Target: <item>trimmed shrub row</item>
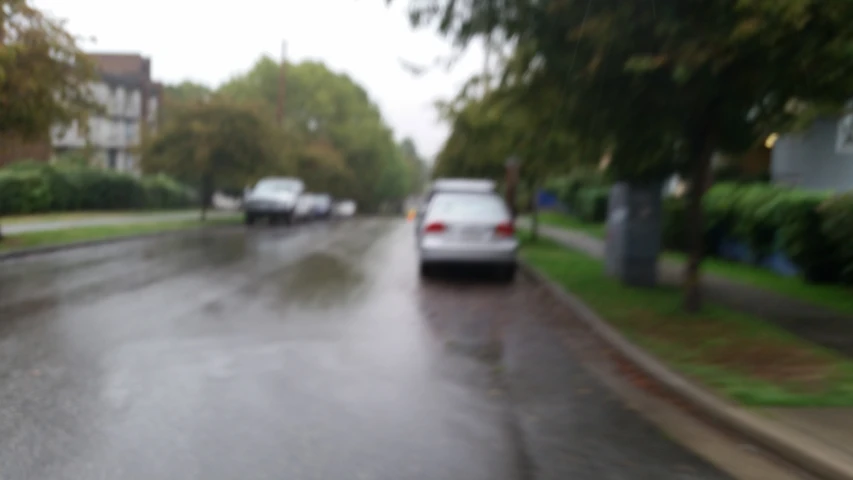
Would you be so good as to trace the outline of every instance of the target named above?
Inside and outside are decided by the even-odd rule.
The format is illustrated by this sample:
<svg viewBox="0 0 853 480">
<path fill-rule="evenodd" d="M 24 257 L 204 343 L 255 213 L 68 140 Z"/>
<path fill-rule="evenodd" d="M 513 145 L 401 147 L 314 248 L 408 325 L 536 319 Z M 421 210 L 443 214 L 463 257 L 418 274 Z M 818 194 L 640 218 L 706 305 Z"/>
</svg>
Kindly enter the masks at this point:
<svg viewBox="0 0 853 480">
<path fill-rule="evenodd" d="M 705 243 L 707 254 L 714 256 L 722 255 L 726 245 L 734 243 L 748 247 L 753 262 L 758 264 L 776 254 L 781 253 L 795 264 L 807 281 L 853 283 L 853 192 L 845 194 L 830 194 L 760 183 L 733 183 L 717 183 L 704 197 L 705 221 Z M 609 188 L 601 176 L 586 174 L 555 179 L 546 188 L 555 193 L 572 214 L 585 221 L 599 223 L 606 220 Z M 664 248 L 671 250 L 686 250 L 686 206 L 683 198 L 664 198 L 662 239 Z"/>
<path fill-rule="evenodd" d="M 735 241 L 748 246 L 757 263 L 775 253 L 782 253 L 798 267 L 806 280 L 816 282 L 853 282 L 853 194 L 833 195 L 765 184 L 744 184 L 722 183 L 711 188 L 703 200 L 706 217 L 705 243 L 709 254 L 719 256 L 724 242 Z M 663 241 L 665 247 L 671 249 L 684 249 L 685 206 L 682 199 L 667 199 L 664 204 L 665 210 Z"/>
<path fill-rule="evenodd" d="M 598 223 L 606 221 L 610 182 L 599 172 L 592 170 L 578 170 L 569 175 L 553 179 L 544 188 L 555 194 L 561 203 L 569 209 L 572 214 L 585 221 Z"/>
<path fill-rule="evenodd" d="M 162 175 L 139 177 L 93 167 L 73 165 L 55 165 L 36 162 L 20 162 L 0 169 L 0 215 L 27 214 L 58 211 L 98 210 L 166 209 L 187 207 L 195 204 L 196 196 L 194 192 L 171 178 Z"/>
<path fill-rule="evenodd" d="M 834 195 L 760 183 L 756 184 L 720 183 L 711 188 L 704 197 L 705 225 L 705 243 L 708 255 L 720 255 L 725 242 L 737 242 L 748 247 L 756 263 L 780 252 L 797 266 L 806 280 L 813 282 L 838 282 L 853 283 L 853 193 Z M 664 202 L 663 244 L 666 249 L 685 250 L 685 204 L 683 199 L 667 198 Z"/>
</svg>

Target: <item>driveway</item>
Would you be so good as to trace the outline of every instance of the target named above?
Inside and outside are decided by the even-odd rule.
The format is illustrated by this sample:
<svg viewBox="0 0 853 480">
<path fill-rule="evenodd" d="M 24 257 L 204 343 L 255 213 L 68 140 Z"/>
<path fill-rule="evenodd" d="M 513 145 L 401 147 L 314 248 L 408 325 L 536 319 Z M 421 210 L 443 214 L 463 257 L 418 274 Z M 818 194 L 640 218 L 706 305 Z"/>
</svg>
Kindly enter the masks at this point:
<svg viewBox="0 0 853 480">
<path fill-rule="evenodd" d="M 0 462 L 2 479 L 156 479 L 491 480 L 724 479 L 724 475 L 672 442 L 620 403 L 538 319 L 561 314 L 524 278 L 509 287 L 475 279 L 419 281 L 410 225 L 396 220 L 368 219 L 288 229 L 263 228 L 150 239 L 8 261 L 0 263 Z"/>
</svg>

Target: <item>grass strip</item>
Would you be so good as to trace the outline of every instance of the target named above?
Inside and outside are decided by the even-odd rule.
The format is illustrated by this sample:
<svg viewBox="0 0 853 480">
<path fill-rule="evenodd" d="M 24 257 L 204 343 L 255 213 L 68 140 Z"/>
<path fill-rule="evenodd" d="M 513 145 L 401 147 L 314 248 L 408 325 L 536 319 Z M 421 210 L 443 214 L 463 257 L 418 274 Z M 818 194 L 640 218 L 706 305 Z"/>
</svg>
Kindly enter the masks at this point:
<svg viewBox="0 0 853 480">
<path fill-rule="evenodd" d="M 189 214 L 198 214 L 198 210 L 194 209 L 179 209 L 177 210 L 140 210 L 126 211 L 122 210 L 114 211 L 86 211 L 64 212 L 18 215 L 7 216 L 0 218 L 0 224 L 11 225 L 18 225 L 38 223 L 45 223 L 63 221 L 90 220 L 94 220 L 116 218 L 141 217 L 164 215 Z"/>
<path fill-rule="evenodd" d="M 55 230 L 22 233 L 5 236 L 0 243 L 0 251 L 5 251 L 26 248 L 57 245 L 104 239 L 190 229 L 205 226 L 237 224 L 241 221 L 241 217 L 235 215 L 216 217 L 203 222 L 197 219 L 189 220 L 178 220 L 155 222 L 146 222 L 130 224 L 89 226 Z"/>
<path fill-rule="evenodd" d="M 526 261 L 578 297 L 634 342 L 652 353 L 679 372 L 698 381 L 727 398 L 744 405 L 757 407 L 778 406 L 853 406 L 853 361 L 833 352 L 798 338 L 773 325 L 756 318 L 714 305 L 708 305 L 700 315 L 689 315 L 681 310 L 681 291 L 670 288 L 642 289 L 628 287 L 605 275 L 602 261 L 544 239 L 535 242 L 525 237 L 521 255 Z"/>
<path fill-rule="evenodd" d="M 820 285 L 807 283 L 800 277 L 786 277 L 769 270 L 745 264 L 728 261 L 716 258 L 707 258 L 702 262 L 704 271 L 728 280 L 760 288 L 784 296 L 853 316 L 853 287 L 840 285 Z M 540 214 L 541 224 L 582 232 L 603 240 L 605 235 L 605 225 L 584 223 L 572 217 L 554 212 L 544 212 Z M 679 252 L 666 252 L 663 258 L 682 265 L 686 256 Z"/>
</svg>

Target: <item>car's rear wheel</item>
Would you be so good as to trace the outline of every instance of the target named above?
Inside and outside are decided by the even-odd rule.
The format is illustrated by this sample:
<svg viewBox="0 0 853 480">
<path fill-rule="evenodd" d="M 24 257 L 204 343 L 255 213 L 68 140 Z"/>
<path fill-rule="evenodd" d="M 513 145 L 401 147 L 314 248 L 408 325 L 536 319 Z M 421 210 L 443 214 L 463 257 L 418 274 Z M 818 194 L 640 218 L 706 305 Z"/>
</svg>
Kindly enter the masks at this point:
<svg viewBox="0 0 853 480">
<path fill-rule="evenodd" d="M 252 225 L 254 224 L 256 219 L 254 215 L 250 213 L 245 213 L 244 216 L 244 221 L 245 225 Z"/>
</svg>

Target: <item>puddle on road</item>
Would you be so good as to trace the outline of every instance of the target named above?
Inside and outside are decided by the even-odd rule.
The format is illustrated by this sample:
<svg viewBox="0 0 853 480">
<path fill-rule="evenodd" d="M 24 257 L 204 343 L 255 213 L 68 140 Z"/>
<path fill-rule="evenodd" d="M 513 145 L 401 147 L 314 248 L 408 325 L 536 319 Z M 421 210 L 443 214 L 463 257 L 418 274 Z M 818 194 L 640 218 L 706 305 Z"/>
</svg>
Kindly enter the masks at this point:
<svg viewBox="0 0 853 480">
<path fill-rule="evenodd" d="M 300 259 L 288 269 L 289 275 L 277 285 L 278 296 L 283 302 L 328 307 L 346 304 L 360 289 L 364 280 L 364 274 L 349 262 L 329 253 L 317 252 Z"/>
</svg>

